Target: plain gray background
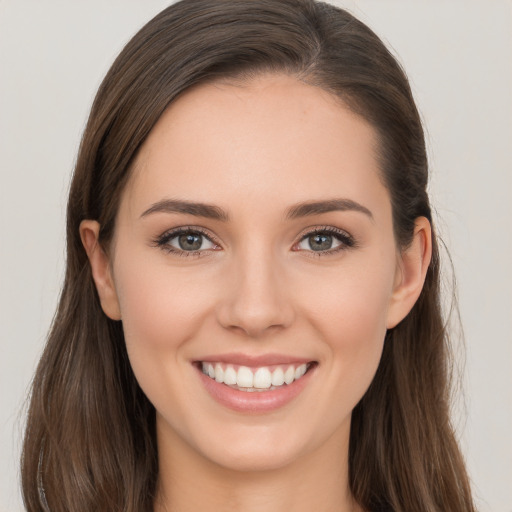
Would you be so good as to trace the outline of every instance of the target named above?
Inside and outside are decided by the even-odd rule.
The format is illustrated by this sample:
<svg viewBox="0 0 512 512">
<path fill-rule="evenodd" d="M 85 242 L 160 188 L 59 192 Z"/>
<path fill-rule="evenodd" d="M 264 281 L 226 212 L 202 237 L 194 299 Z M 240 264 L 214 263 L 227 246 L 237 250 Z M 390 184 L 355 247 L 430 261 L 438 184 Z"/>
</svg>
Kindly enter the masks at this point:
<svg viewBox="0 0 512 512">
<path fill-rule="evenodd" d="M 455 403 L 454 418 L 481 511 L 512 512 L 512 226 L 512 0 L 358 0 L 337 1 L 371 26 L 389 45 L 407 70 L 427 131 L 432 174 L 431 194 L 438 216 L 437 224 L 453 258 L 467 347 L 462 375 L 464 396 Z M 18 488 L 18 461 L 23 422 L 22 405 L 56 305 L 64 268 L 64 213 L 68 181 L 90 104 L 104 73 L 124 44 L 143 23 L 170 3 L 163 0 L 0 0 L 0 386 L 0 512 L 22 511 Z M 458 344 L 459 361 L 462 368 L 462 350 Z"/>
</svg>

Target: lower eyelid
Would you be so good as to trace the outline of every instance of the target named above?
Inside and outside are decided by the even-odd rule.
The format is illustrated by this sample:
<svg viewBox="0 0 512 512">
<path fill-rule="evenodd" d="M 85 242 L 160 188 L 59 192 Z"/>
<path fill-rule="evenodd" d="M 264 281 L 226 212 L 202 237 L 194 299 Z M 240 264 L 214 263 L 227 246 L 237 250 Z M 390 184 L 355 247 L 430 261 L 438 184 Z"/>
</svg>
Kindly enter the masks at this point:
<svg viewBox="0 0 512 512">
<path fill-rule="evenodd" d="M 178 257 L 192 257 L 201 258 L 207 256 L 211 253 L 211 250 L 188 251 L 177 249 L 171 246 L 165 246 L 160 248 L 168 253 Z"/>
<path fill-rule="evenodd" d="M 219 249 L 215 248 L 209 249 L 204 249 L 188 251 L 181 249 L 171 245 L 167 242 L 160 243 L 156 243 L 153 245 L 168 254 L 179 257 L 193 257 L 200 258 L 210 256 Z"/>
</svg>

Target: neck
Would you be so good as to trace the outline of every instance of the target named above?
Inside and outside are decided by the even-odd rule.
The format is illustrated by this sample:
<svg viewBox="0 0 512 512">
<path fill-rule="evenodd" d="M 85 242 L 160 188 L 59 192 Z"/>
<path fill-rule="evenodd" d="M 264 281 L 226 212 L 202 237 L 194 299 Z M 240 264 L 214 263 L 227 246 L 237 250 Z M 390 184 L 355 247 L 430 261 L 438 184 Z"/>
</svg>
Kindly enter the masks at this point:
<svg viewBox="0 0 512 512">
<path fill-rule="evenodd" d="M 254 471 L 238 471 L 223 467 L 205 458 L 189 445 L 173 437 L 158 435 L 159 455 L 159 480 L 154 512 L 216 512 L 223 510 L 250 512 L 309 512 L 313 510 L 321 512 L 362 512 L 351 496 L 348 483 L 348 437 L 345 433 L 297 460 L 278 468 Z"/>
</svg>

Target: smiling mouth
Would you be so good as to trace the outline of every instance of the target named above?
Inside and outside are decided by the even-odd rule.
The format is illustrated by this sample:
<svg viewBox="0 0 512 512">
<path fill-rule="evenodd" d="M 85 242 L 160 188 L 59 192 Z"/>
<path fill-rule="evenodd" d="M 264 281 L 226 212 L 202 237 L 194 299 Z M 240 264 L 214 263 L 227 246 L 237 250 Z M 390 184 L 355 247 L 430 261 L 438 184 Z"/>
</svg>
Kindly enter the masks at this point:
<svg viewBox="0 0 512 512">
<path fill-rule="evenodd" d="M 202 373 L 218 383 L 224 384 L 229 387 L 240 391 L 251 392 L 259 392 L 279 390 L 301 379 L 317 362 L 313 362 L 298 364 L 294 364 L 263 366 L 254 368 L 216 362 L 199 362 L 198 366 Z"/>
</svg>

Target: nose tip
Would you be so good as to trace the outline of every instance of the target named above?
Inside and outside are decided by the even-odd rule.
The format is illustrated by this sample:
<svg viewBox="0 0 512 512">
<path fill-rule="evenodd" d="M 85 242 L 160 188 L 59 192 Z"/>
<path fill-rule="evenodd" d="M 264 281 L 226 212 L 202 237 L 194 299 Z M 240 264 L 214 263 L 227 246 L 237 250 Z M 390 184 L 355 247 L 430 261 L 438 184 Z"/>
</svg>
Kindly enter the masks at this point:
<svg viewBox="0 0 512 512">
<path fill-rule="evenodd" d="M 256 309 L 252 307 L 238 305 L 231 308 L 231 314 L 229 320 L 222 323 L 224 327 L 230 330 L 240 332 L 251 338 L 259 338 L 271 331 L 278 330 L 285 327 L 286 323 L 282 319 L 278 318 L 280 312 L 274 309 L 265 311 L 266 307 L 263 303 Z"/>
<path fill-rule="evenodd" d="M 223 300 L 218 309 L 218 321 L 223 327 L 232 331 L 243 333 L 246 337 L 258 338 L 274 331 L 286 328 L 292 323 L 294 316 L 292 304 L 287 295 L 283 275 L 279 276 L 275 268 L 268 266 L 259 265 L 248 270 L 233 273 L 226 288 Z"/>
</svg>

